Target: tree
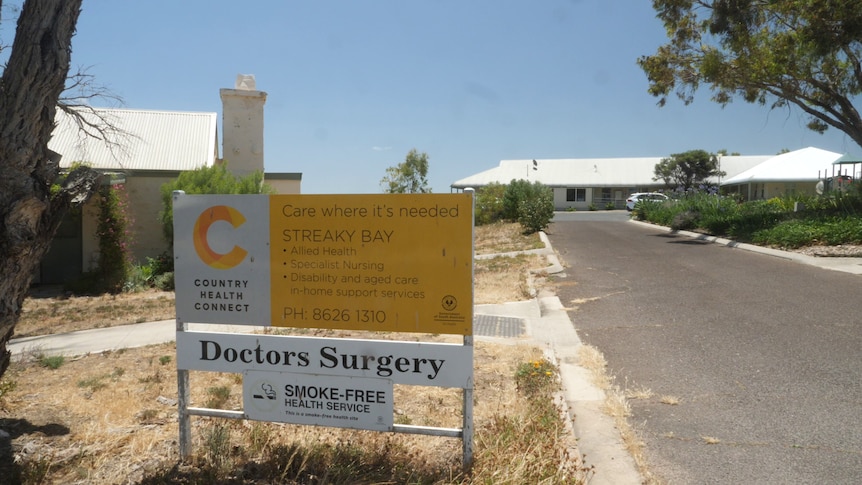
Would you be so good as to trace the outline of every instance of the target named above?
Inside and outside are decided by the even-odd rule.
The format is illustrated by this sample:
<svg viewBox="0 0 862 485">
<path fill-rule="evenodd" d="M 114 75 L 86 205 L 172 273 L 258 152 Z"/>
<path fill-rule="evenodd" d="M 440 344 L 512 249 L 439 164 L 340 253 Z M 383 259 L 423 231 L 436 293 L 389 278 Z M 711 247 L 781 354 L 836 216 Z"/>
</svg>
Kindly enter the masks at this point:
<svg viewBox="0 0 862 485">
<path fill-rule="evenodd" d="M 272 193 L 272 189 L 269 185 L 264 183 L 264 175 L 260 170 L 242 177 L 235 175 L 229 171 L 226 163 L 216 165 L 201 167 L 195 170 L 182 172 L 175 180 L 163 184 L 160 188 L 163 209 L 160 213 L 164 236 L 169 244 L 173 245 L 173 228 L 172 195 L 174 191 L 181 190 L 189 194 L 265 194 Z"/>
<path fill-rule="evenodd" d="M 380 182 L 384 193 L 430 193 L 431 189 L 428 187 L 427 176 L 429 165 L 427 153 L 418 153 L 414 147 L 407 155 L 404 162 L 392 167 L 387 168 L 385 177 Z"/>
<path fill-rule="evenodd" d="M 670 43 L 661 46 L 653 56 L 641 56 L 638 63 L 648 76 L 650 94 L 660 98 L 659 105 L 663 106 L 672 91 L 687 105 L 693 101 L 695 91 L 703 84 L 709 85 L 713 93 L 712 100 L 724 106 L 736 97 L 773 108 L 796 106 L 808 115 L 808 127 L 822 134 L 829 126 L 842 131 L 862 147 L 862 120 L 856 105 L 862 92 L 862 2 L 847 0 L 790 0 L 765 2 L 756 0 L 653 0 L 653 5 L 668 32 Z"/>
<path fill-rule="evenodd" d="M 53 186 L 59 174 L 58 156 L 46 147 L 54 127 L 54 116 L 69 73 L 72 38 L 81 8 L 82 0 L 26 0 L 20 12 L 11 51 L 0 81 L 0 203 L 0 320 L 0 377 L 9 366 L 10 356 L 7 346 L 19 318 L 35 268 L 46 252 L 63 217 L 69 209 L 85 203 L 98 187 L 100 174 L 82 164 L 65 177 L 62 184 Z"/>
<path fill-rule="evenodd" d="M 716 155 L 710 154 L 704 150 L 691 150 L 686 152 L 672 155 L 668 158 L 663 158 L 654 168 L 654 181 L 663 180 L 667 186 L 674 186 L 686 190 L 702 183 L 708 178 L 724 176 L 726 174 L 720 171 L 718 165 L 718 159 Z"/>
</svg>

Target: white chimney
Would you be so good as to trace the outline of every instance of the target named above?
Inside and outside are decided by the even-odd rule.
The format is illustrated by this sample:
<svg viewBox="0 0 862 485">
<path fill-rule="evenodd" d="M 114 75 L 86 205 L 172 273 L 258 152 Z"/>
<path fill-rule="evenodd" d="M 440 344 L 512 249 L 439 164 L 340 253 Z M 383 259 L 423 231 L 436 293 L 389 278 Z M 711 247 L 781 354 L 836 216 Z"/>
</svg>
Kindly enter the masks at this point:
<svg viewBox="0 0 862 485">
<path fill-rule="evenodd" d="M 236 77 L 235 89 L 219 89 L 223 105 L 223 152 L 222 156 L 230 171 L 241 176 L 257 171 L 264 171 L 264 117 L 263 108 L 266 100 L 267 92 L 257 91 L 254 75 L 245 75 L 241 74 Z"/>
</svg>

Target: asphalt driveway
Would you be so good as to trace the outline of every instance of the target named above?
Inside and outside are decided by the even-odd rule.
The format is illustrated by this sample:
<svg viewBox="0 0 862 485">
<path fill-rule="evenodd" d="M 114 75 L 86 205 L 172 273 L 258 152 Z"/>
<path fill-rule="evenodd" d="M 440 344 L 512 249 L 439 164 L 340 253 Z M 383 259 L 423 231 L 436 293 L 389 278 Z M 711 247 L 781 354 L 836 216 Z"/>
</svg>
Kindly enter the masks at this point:
<svg viewBox="0 0 862 485">
<path fill-rule="evenodd" d="M 647 458 L 657 476 L 670 483 L 862 483 L 862 316 L 862 277 L 800 264 L 792 261 L 712 243 L 628 222 L 627 213 L 620 212 L 559 214 L 547 234 L 567 268 L 565 276 L 557 279 L 557 293 L 583 341 L 602 350 L 620 387 L 652 392 L 649 398 L 631 400 L 633 425 L 642 431 Z"/>
</svg>

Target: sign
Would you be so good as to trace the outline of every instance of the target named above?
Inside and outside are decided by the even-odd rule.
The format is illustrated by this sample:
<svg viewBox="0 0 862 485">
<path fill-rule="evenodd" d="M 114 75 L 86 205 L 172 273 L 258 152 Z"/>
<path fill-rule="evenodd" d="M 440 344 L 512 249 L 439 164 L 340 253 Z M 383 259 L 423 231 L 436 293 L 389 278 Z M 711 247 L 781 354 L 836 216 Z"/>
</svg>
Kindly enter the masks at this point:
<svg viewBox="0 0 862 485">
<path fill-rule="evenodd" d="M 472 335 L 472 222 L 473 216 L 472 193 L 457 194 L 291 195 L 174 196 L 174 218 L 177 318 L 184 322 L 237 324 Z"/>
<path fill-rule="evenodd" d="M 393 386 L 391 380 L 383 379 L 332 376 L 321 376 L 274 372 L 247 371 L 244 375 L 243 399 L 246 418 L 254 420 L 382 431 L 391 431 L 393 427 Z"/>
<path fill-rule="evenodd" d="M 443 387 L 472 387 L 473 365 L 473 347 L 456 344 L 333 338 L 316 338 L 287 336 L 186 331 L 177 333 L 177 369 L 240 373 L 247 371 L 289 372 L 298 374 L 387 379 L 397 384 Z"/>
</svg>

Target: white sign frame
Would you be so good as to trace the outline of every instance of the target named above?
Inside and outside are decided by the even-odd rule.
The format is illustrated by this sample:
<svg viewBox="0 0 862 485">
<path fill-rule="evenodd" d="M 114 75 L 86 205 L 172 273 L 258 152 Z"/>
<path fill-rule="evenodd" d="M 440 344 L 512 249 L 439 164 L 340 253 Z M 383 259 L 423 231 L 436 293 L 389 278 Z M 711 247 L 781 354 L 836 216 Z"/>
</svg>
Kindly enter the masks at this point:
<svg viewBox="0 0 862 485">
<path fill-rule="evenodd" d="M 204 264 L 209 268 L 195 267 L 190 272 L 186 264 L 196 258 L 175 259 L 175 279 L 187 289 L 190 285 L 200 291 L 241 291 L 242 295 L 232 295 L 213 297 L 201 294 L 200 298 L 194 297 L 182 302 L 178 291 L 176 328 L 177 332 L 179 447 L 181 457 L 187 459 L 191 457 L 192 444 L 191 433 L 191 415 L 233 419 L 254 419 L 245 412 L 191 407 L 189 370 L 198 366 L 180 350 L 185 349 L 203 334 L 211 335 L 215 333 L 189 332 L 188 324 L 197 320 L 201 309 L 194 307 L 196 298 L 201 302 L 212 298 L 227 305 L 234 303 L 245 306 L 239 309 L 235 307 L 216 319 L 208 319 L 212 323 L 269 326 L 271 314 L 270 299 L 271 295 L 269 232 L 269 220 L 260 220 L 248 226 L 243 215 L 230 214 L 231 209 L 241 205 L 245 214 L 253 214 L 268 207 L 266 197 L 247 195 L 212 195 L 205 197 L 205 209 L 227 210 L 227 214 L 223 213 L 208 217 L 202 213 L 196 216 L 194 228 L 199 234 L 195 238 L 188 230 L 177 231 L 177 219 L 175 218 L 174 252 L 189 252 L 189 245 L 195 245 L 201 260 L 205 259 L 208 250 L 216 261 L 210 260 Z M 462 390 L 462 429 L 392 424 L 387 421 L 383 421 L 387 431 L 402 433 L 458 438 L 462 440 L 464 469 L 470 469 L 473 457 L 473 349 L 472 318 L 468 318 L 467 332 L 463 334 L 463 345 L 415 342 L 335 339 L 343 351 L 342 341 L 351 348 L 351 355 L 362 357 L 393 355 L 398 351 L 419 360 L 408 360 L 408 364 L 435 357 L 421 357 L 426 352 L 434 352 L 438 360 L 444 360 L 448 363 L 463 361 L 462 368 L 468 371 L 462 374 L 449 371 L 454 365 L 447 367 L 438 384 L 454 378 Z M 254 244 L 243 241 L 243 246 L 234 245 L 233 249 L 242 250 L 243 254 L 238 258 L 230 259 L 232 235 L 226 237 L 227 247 L 201 247 L 201 238 L 205 246 L 221 244 L 220 238 L 208 232 L 217 224 L 226 226 L 235 228 L 242 224 L 245 231 L 252 230 L 258 237 Z M 325 376 L 341 382 L 345 379 L 356 379 L 371 388 L 381 383 L 378 378 L 361 375 Z M 233 283 L 224 278 L 219 265 L 235 269 L 239 258 L 251 264 L 244 264 L 243 274 L 232 273 Z M 289 378 L 302 382 L 316 381 L 322 374 L 298 373 L 292 368 Z M 174 208 L 181 207 L 186 203 L 199 207 L 181 191 L 175 191 L 173 195 Z M 228 371 L 241 372 L 254 378 L 264 372 L 271 375 L 272 371 L 249 369 Z M 420 372 L 400 372 L 398 379 L 415 380 Z M 216 289 L 203 283 L 206 278 L 226 281 L 217 283 Z M 243 334 L 225 334 L 232 343 L 237 336 L 245 343 Z M 436 385 L 426 382 L 437 380 L 438 374 L 434 379 L 419 380 L 415 385 Z M 303 345 L 326 339 L 300 339 Z M 261 335 L 248 336 L 260 342 Z M 313 425 L 331 425 L 316 421 Z M 471 288 L 469 306 L 473 305 Z M 472 268 L 472 247 L 469 261 Z M 351 427 L 340 424 L 331 424 L 340 427 Z M 194 282 L 194 278 L 202 278 L 200 282 Z M 389 381 L 387 389 L 394 385 Z M 442 364 L 437 374 L 444 369 Z M 287 336 L 265 336 L 288 338 Z M 443 354 L 446 359 L 438 359 Z M 244 395 L 246 390 L 244 378 Z"/>
</svg>

